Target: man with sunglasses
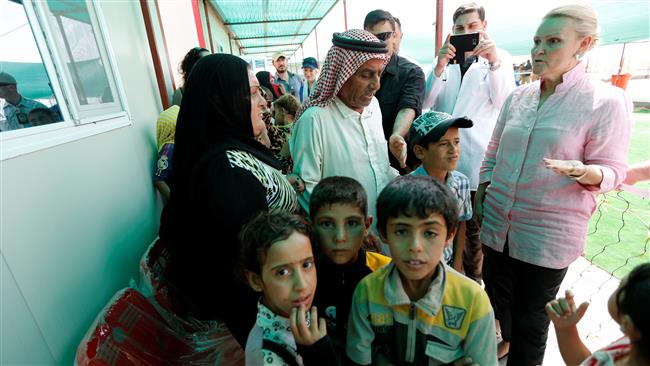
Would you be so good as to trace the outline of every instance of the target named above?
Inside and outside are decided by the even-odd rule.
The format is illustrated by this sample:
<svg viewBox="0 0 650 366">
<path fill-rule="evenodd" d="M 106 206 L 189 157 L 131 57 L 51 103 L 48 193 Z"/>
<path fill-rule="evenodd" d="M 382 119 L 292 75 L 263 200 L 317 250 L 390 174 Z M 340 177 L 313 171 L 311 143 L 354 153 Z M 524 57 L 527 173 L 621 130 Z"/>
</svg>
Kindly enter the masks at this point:
<svg viewBox="0 0 650 366">
<path fill-rule="evenodd" d="M 22 96 L 18 92 L 16 79 L 11 75 L 5 72 L 0 72 L 0 99 L 4 100 L 2 104 L 3 108 L 4 119 L 0 119 L 0 131 L 9 131 L 33 126 L 29 123 L 28 116 L 31 111 L 38 108 L 42 108 L 48 110 L 46 106 L 39 102 Z"/>
<path fill-rule="evenodd" d="M 408 162 L 414 161 L 407 151 L 406 137 L 414 119 L 421 114 L 425 88 L 425 80 L 423 71 L 420 67 L 398 55 L 401 38 L 401 31 L 397 31 L 395 18 L 389 12 L 380 9 L 369 12 L 366 16 L 364 22 L 364 29 L 372 34 L 385 43 L 389 51 L 390 59 L 381 77 L 381 87 L 376 94 L 381 110 L 384 133 L 391 154 L 389 154 L 391 165 L 403 173 L 407 173 L 407 156 L 409 156 Z"/>
</svg>

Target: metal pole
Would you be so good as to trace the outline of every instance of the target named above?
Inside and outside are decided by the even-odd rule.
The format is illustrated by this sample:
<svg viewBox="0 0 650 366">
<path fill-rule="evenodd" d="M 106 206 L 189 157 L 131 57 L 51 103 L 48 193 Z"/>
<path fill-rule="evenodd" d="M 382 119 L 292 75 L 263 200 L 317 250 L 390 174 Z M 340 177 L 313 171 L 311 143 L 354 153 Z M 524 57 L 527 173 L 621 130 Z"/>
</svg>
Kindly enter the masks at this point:
<svg viewBox="0 0 650 366">
<path fill-rule="evenodd" d="M 621 55 L 619 64 L 618 75 L 620 77 L 624 63 L 624 56 L 626 45 L 628 43 L 624 43 L 623 46 Z"/>
<path fill-rule="evenodd" d="M 348 29 L 347 14 L 347 7 L 346 0 L 343 0 L 344 20 L 344 28 L 347 32 Z M 443 0 L 438 0 L 441 1 Z"/>
<path fill-rule="evenodd" d="M 319 51 L 318 40 L 317 30 L 317 27 L 315 27 L 314 30 L 316 45 L 316 53 L 317 59 L 320 63 Z"/>
<path fill-rule="evenodd" d="M 436 55 L 438 50 L 442 47 L 443 17 L 443 4 L 444 0 L 437 0 L 436 5 L 436 35 L 435 33 L 436 41 Z"/>
</svg>

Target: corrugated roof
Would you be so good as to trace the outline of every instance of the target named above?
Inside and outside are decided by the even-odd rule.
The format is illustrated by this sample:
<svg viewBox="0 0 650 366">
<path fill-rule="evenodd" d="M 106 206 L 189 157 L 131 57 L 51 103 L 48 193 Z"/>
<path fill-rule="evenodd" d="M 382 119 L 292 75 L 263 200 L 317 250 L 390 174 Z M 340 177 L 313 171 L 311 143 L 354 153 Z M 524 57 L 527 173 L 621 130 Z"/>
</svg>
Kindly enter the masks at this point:
<svg viewBox="0 0 650 366">
<path fill-rule="evenodd" d="M 233 39 L 237 40 L 242 54 L 268 54 L 278 51 L 292 53 L 296 51 L 318 24 L 329 12 L 339 0 L 211 0 L 210 2 L 219 14 L 224 23 L 230 30 Z"/>
</svg>

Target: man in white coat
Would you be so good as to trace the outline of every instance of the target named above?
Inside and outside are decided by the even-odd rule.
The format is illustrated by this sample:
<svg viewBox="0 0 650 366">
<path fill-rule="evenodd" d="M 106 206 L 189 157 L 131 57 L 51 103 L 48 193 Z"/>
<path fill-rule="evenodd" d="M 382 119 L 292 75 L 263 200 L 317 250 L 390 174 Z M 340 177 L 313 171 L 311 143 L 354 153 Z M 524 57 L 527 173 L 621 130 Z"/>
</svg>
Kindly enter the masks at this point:
<svg viewBox="0 0 650 366">
<path fill-rule="evenodd" d="M 473 56 L 478 56 L 478 61 L 469 65 L 449 64 L 456 51 L 448 35 L 427 77 L 423 111 L 431 109 L 450 114 L 454 117 L 466 117 L 474 121 L 474 128 L 460 130 L 461 152 L 457 170 L 468 177 L 473 200 L 478 184 L 479 169 L 486 149 L 502 105 L 506 97 L 515 87 L 511 56 L 506 51 L 496 48 L 495 43 L 486 32 L 487 25 L 484 8 L 474 3 L 469 3 L 461 6 L 454 12 L 452 33 L 455 35 L 475 32 L 479 33 L 480 40 L 473 52 Z M 478 238 L 479 223 L 474 219 L 467 222 L 467 236 L 464 263 L 466 275 L 480 282 L 482 262 L 481 244 Z"/>
</svg>

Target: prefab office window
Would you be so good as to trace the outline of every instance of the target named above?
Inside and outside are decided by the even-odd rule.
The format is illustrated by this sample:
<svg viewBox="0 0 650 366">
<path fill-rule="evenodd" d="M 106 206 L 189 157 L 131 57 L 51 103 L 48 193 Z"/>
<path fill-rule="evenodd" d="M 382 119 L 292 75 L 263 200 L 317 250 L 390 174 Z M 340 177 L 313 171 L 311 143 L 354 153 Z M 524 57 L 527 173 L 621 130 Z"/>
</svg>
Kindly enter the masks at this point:
<svg viewBox="0 0 650 366">
<path fill-rule="evenodd" d="M 0 141 L 2 145 L 0 160 L 108 130 L 130 124 L 124 96 L 106 32 L 99 3 L 88 1 L 61 1 L 57 0 L 37 1 L 0 0 L 0 61 L 0 71 L 11 75 L 16 81 L 15 89 L 24 98 L 30 99 L 29 103 L 21 103 L 21 121 L 16 123 L 17 118 L 9 119 L 16 114 L 17 107 L 8 105 L 11 92 L 3 90 L 13 86 L 0 83 Z M 50 112 L 51 121 L 29 121 L 29 109 L 37 105 L 46 107 Z M 93 122 L 94 128 L 79 128 Z"/>
</svg>

